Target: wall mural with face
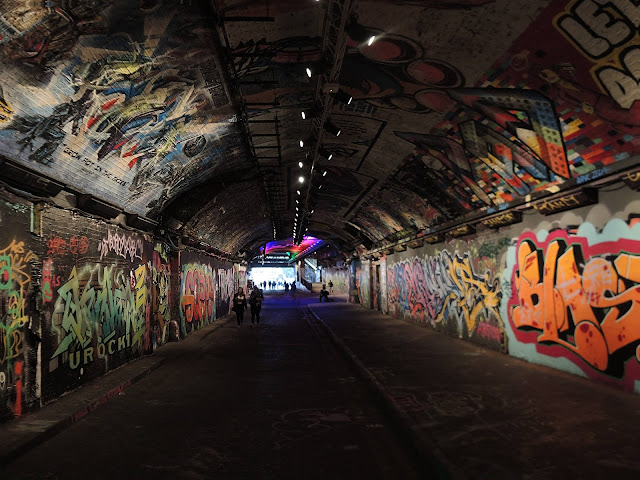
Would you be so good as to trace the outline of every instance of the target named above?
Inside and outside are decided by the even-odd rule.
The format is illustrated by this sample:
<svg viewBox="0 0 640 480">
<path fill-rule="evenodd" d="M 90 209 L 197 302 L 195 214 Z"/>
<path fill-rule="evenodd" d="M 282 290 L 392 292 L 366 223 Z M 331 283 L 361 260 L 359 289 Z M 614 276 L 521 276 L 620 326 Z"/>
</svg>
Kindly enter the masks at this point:
<svg viewBox="0 0 640 480">
<path fill-rule="evenodd" d="M 88 192 L 134 213 L 151 216 L 157 215 L 168 201 L 198 183 L 245 160 L 244 148 L 224 90 L 213 44 L 210 15 L 195 4 L 188 8 L 177 1 L 144 2 L 136 7 L 122 0 L 104 0 L 87 7 L 60 1 L 49 2 L 44 6 L 20 2 L 10 2 L 1 7 L 2 19 L 0 49 L 0 63 L 3 73 L 0 96 L 0 154 L 53 178 Z"/>
</svg>

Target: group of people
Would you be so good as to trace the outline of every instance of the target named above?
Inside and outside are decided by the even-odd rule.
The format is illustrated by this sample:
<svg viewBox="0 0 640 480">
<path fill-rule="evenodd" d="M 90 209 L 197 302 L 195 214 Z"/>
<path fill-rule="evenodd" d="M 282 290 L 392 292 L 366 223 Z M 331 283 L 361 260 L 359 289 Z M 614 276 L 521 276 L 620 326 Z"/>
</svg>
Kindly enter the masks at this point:
<svg viewBox="0 0 640 480">
<path fill-rule="evenodd" d="M 237 324 L 238 328 L 242 325 L 244 317 L 244 311 L 249 307 L 251 314 L 251 327 L 259 327 L 260 319 L 260 313 L 264 296 L 262 291 L 257 284 L 254 284 L 248 299 L 247 298 L 242 287 L 239 288 L 238 292 L 234 295 L 232 311 L 236 313 Z M 329 294 L 333 292 L 333 283 L 329 280 L 327 289 L 327 284 L 323 284 L 320 294 L 320 302 L 329 300 Z M 297 288 L 295 282 L 291 282 L 291 285 L 285 282 L 284 284 L 285 294 L 295 300 Z M 266 281 L 261 283 L 266 286 Z"/>
<path fill-rule="evenodd" d="M 281 280 L 277 281 L 265 281 L 261 282 L 263 289 L 267 289 L 266 288 L 270 289 L 283 288 L 283 285 L 286 290 L 288 284 L 286 283 L 288 282 L 284 282 Z"/>
<path fill-rule="evenodd" d="M 328 283 L 329 290 L 327 290 L 327 284 L 323 283 L 320 293 L 319 301 L 322 302 L 324 298 L 325 301 L 329 301 L 329 294 L 334 292 L 333 291 L 333 284 L 331 280 Z"/>
<path fill-rule="evenodd" d="M 289 284 L 285 282 L 284 287 L 285 292 L 285 296 L 289 296 L 293 299 L 295 299 L 296 295 L 297 287 L 295 282 L 291 282 L 291 286 L 289 286 Z"/>
<path fill-rule="evenodd" d="M 242 287 L 239 288 L 238 292 L 234 295 L 233 302 L 233 306 L 232 310 L 236 313 L 237 324 L 238 328 L 242 325 L 244 317 L 244 312 L 248 305 L 251 313 L 251 328 L 259 327 L 261 306 L 264 299 L 263 291 L 256 285 L 254 285 L 247 303 L 247 298 Z"/>
</svg>

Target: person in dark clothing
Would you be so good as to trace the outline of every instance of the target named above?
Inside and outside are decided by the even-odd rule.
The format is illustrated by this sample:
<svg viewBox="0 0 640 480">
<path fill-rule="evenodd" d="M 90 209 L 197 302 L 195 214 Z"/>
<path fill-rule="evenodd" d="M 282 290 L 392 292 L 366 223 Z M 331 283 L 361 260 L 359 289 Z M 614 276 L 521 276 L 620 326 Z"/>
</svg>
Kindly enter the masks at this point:
<svg viewBox="0 0 640 480">
<path fill-rule="evenodd" d="M 292 299 L 295 299 L 296 297 L 296 292 L 297 290 L 296 283 L 294 282 L 291 283 L 290 295 Z"/>
<path fill-rule="evenodd" d="M 285 282 L 284 285 L 285 297 L 288 297 L 289 293 L 289 286 L 288 282 Z"/>
<path fill-rule="evenodd" d="M 250 296 L 249 302 L 251 314 L 251 326 L 254 327 L 254 319 L 255 321 L 255 325 L 259 327 L 260 318 L 260 314 L 262 302 L 264 301 L 264 297 L 262 291 L 256 286 L 255 286 Z"/>
<path fill-rule="evenodd" d="M 237 320 L 237 325 L 239 329 L 243 321 L 244 312 L 247 307 L 247 300 L 242 287 L 240 287 L 238 291 L 234 296 L 233 301 L 233 311 L 235 311 Z"/>
<path fill-rule="evenodd" d="M 330 300 L 329 299 L 329 292 L 326 288 L 324 284 L 323 287 L 320 292 L 319 302 L 320 301 L 321 303 L 323 299 L 326 301 Z"/>
<path fill-rule="evenodd" d="M 333 282 L 331 280 L 328 282 L 329 292 L 329 293 L 333 294 Z"/>
</svg>

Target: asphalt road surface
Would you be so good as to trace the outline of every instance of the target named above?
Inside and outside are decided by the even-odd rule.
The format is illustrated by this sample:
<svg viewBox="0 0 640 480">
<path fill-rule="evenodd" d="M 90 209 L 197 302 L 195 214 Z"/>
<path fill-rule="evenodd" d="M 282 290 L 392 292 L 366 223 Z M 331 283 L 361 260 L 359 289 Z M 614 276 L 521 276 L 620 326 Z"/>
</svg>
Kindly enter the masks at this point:
<svg viewBox="0 0 640 480">
<path fill-rule="evenodd" d="M 304 304 L 318 298 L 300 295 L 296 303 L 277 293 L 266 296 L 260 328 L 250 328 L 248 311 L 243 326 L 237 329 L 234 320 L 213 331 L 202 331 L 182 342 L 161 348 L 154 354 L 168 357 L 160 368 L 84 419 L 22 456 L 8 466 L 3 479 L 174 479 L 406 479 L 423 478 L 402 438 L 382 412 L 370 392 L 322 331 L 305 313 Z"/>
</svg>

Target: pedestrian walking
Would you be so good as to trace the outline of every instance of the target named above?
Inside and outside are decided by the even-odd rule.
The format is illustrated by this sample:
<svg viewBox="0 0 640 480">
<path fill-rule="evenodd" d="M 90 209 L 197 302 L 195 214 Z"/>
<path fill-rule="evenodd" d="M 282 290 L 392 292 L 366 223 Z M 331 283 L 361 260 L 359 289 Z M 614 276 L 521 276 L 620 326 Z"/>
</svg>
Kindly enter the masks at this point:
<svg viewBox="0 0 640 480">
<path fill-rule="evenodd" d="M 295 300 L 296 296 L 296 293 L 297 289 L 295 281 L 291 283 L 290 295 L 292 300 Z"/>
<path fill-rule="evenodd" d="M 242 287 L 240 287 L 238 291 L 234 296 L 233 301 L 233 306 L 232 310 L 236 313 L 237 325 L 239 329 L 243 321 L 244 312 L 247 307 L 247 300 Z"/>
<path fill-rule="evenodd" d="M 256 285 L 251 293 L 249 301 L 251 316 L 251 326 L 254 327 L 254 319 L 255 321 L 255 326 L 259 327 L 260 317 L 260 313 L 263 300 L 264 302 L 264 297 L 262 292 Z"/>
<path fill-rule="evenodd" d="M 289 295 L 289 286 L 288 282 L 286 282 L 284 283 L 285 297 L 288 297 Z"/>
<path fill-rule="evenodd" d="M 332 294 L 333 292 L 333 282 L 330 280 L 329 279 L 328 285 L 329 289 L 329 293 Z"/>
</svg>

